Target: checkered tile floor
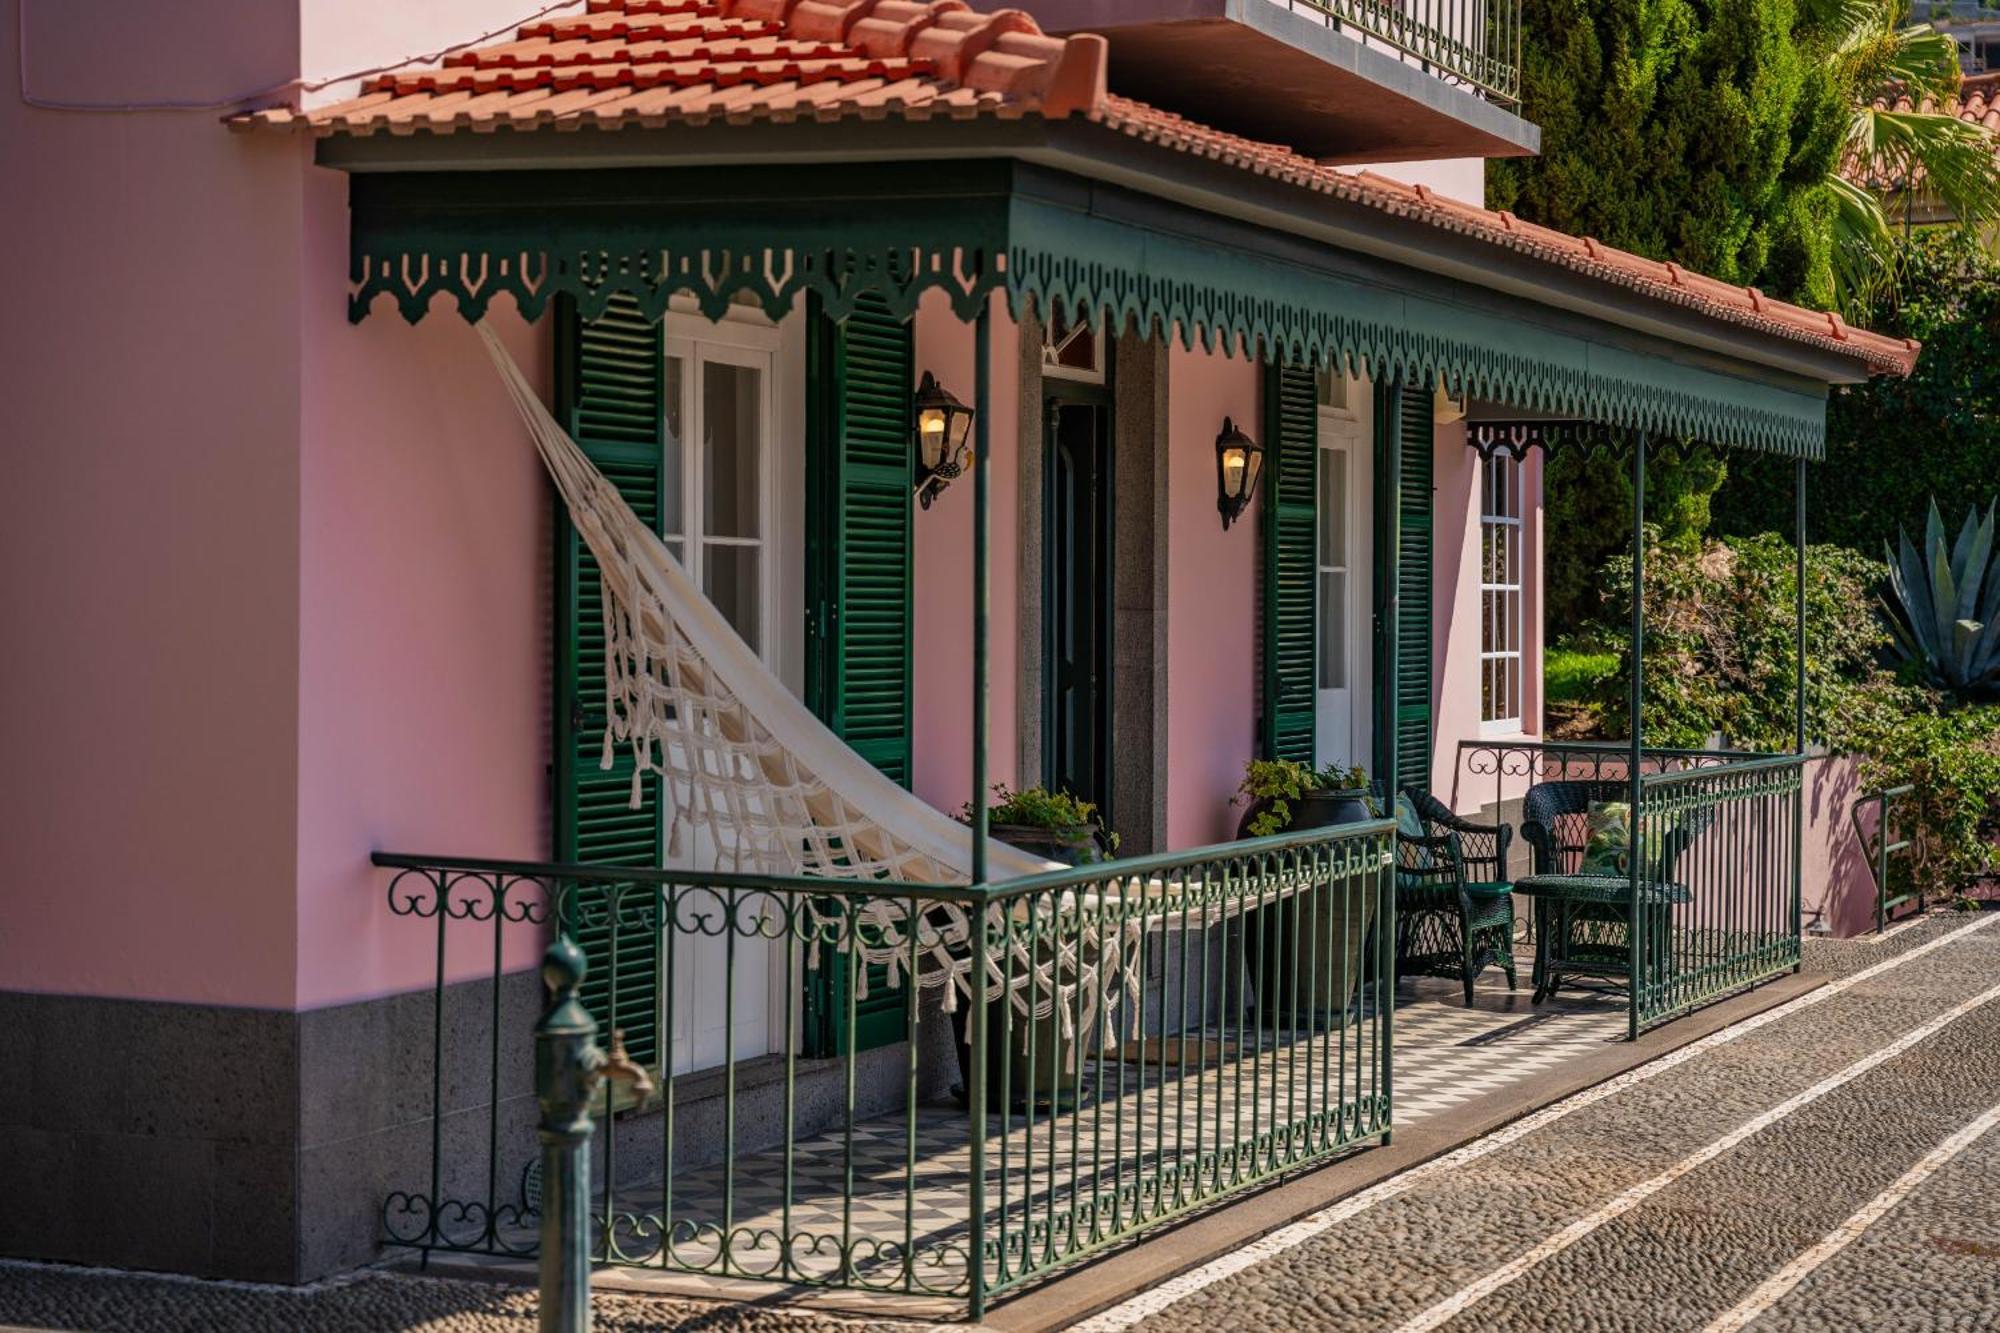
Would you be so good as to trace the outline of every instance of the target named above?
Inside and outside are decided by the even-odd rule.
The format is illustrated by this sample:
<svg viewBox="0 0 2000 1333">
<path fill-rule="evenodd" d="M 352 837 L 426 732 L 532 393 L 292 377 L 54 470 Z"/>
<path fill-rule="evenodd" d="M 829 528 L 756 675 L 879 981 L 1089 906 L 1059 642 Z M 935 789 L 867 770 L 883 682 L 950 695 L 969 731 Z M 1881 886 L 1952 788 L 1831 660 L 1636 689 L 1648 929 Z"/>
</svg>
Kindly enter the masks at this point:
<svg viewBox="0 0 2000 1333">
<path fill-rule="evenodd" d="M 1101 1093 L 1073 1111 L 989 1121 L 986 1199 L 1008 1219 L 988 1226 L 1016 1256 L 1024 1240 L 1031 1254 L 1053 1239 L 1057 1253 L 1089 1239 L 1093 1225 L 1115 1230 L 1117 1217 L 1205 1192 L 1298 1155 L 1319 1156 L 1334 1133 L 1360 1139 L 1372 1086 L 1354 1087 L 1354 1050 L 1376 1039 L 1376 1024 L 1364 1014 L 1330 1042 L 1281 1044 L 1267 1036 L 1261 1052 L 1238 1059 L 1211 1043 L 1206 1073 L 1161 1081 L 1157 1045 L 1142 1063 L 1105 1062 Z M 966 1281 L 970 1156 L 963 1111 L 931 1106 L 919 1110 L 912 1135 L 899 1115 L 869 1121 L 798 1144 L 788 1163 L 782 1150 L 743 1156 L 732 1164 L 676 1174 L 671 1201 L 656 1190 L 619 1193 L 619 1244 L 630 1260 L 657 1264 L 663 1243 L 676 1270 L 726 1270 L 743 1276 L 793 1277 L 845 1284 L 943 1294 L 962 1290 Z M 1395 1031 L 1395 1124 L 1408 1125 L 1527 1080 L 1625 1035 L 1625 1007 L 1618 1001 L 1578 995 L 1531 1007 L 1527 989 L 1510 994 L 1491 973 L 1468 1008 L 1455 983 L 1418 978 L 1400 986 Z M 1331 1074 L 1343 1084 L 1350 1121 L 1300 1123 L 1307 1079 L 1324 1092 Z M 736 1286 L 694 1274 L 691 1285 Z M 1181 1052 L 1165 1056 L 1172 1075 Z"/>
</svg>

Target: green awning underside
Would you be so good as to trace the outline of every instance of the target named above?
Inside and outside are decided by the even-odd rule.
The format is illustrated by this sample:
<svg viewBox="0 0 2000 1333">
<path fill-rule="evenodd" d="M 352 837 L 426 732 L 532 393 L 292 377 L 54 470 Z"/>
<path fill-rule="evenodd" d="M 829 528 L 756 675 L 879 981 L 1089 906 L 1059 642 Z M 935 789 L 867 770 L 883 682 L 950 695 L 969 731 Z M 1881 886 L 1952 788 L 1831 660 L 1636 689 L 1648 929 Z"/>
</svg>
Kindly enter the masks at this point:
<svg viewBox="0 0 2000 1333">
<path fill-rule="evenodd" d="M 987 163 L 965 168 L 847 168 L 816 183 L 798 177 L 818 169 L 387 173 L 354 175 L 350 317 L 359 322 L 387 295 L 407 320 L 420 320 L 440 296 L 474 322 L 503 294 L 531 321 L 563 295 L 592 315 L 616 292 L 630 293 L 656 319 L 676 295 L 690 296 L 710 319 L 748 298 L 778 318 L 810 292 L 838 319 L 869 291 L 906 316 L 934 289 L 968 320 L 991 292 L 1004 292 L 1016 317 L 1032 309 L 1168 332 L 1190 345 L 1448 388 L 1529 414 L 1577 419 L 1709 443 L 1818 459 L 1824 446 L 1825 384 L 1678 345 L 1535 301 L 1440 279 L 1436 275 L 1128 194 L 1036 181 Z"/>
</svg>

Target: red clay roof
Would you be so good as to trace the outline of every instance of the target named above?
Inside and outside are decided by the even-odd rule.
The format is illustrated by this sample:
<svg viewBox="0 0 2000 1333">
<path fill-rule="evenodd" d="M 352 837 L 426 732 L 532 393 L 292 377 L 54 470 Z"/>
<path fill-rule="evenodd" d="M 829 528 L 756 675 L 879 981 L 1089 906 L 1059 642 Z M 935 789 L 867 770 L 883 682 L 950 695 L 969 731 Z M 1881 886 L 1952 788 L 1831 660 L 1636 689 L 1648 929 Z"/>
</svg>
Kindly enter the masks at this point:
<svg viewBox="0 0 2000 1333">
<path fill-rule="evenodd" d="M 321 136 L 640 126 L 726 121 L 870 118 L 1081 116 L 1144 141 L 1204 157 L 1586 273 L 1716 319 L 1857 357 L 1876 372 L 1908 374 L 1918 345 L 1849 328 L 1836 316 L 1771 300 L 1758 292 L 1522 221 L 1377 175 L 1336 171 L 1277 145 L 1249 141 L 1106 91 L 1106 42 L 1099 36 L 1048 37 L 1021 11 L 974 12 L 963 0 L 591 0 L 586 14 L 527 23 L 509 40 L 462 52 L 431 68 L 377 76 L 351 101 L 307 111 L 277 108 L 235 118 L 234 127 L 291 129 Z"/>
<path fill-rule="evenodd" d="M 1099 37 L 1052 38 L 1021 11 L 975 12 L 962 0 L 590 0 L 586 14 L 531 22 L 506 41 L 452 55 L 440 67 L 377 76 L 353 100 L 303 113 L 279 109 L 249 117 L 260 125 L 307 128 L 319 135 L 557 127 L 657 127 L 676 122 L 829 119 L 851 116 L 1061 116 L 1092 106 L 1104 97 L 1105 42 Z"/>
</svg>

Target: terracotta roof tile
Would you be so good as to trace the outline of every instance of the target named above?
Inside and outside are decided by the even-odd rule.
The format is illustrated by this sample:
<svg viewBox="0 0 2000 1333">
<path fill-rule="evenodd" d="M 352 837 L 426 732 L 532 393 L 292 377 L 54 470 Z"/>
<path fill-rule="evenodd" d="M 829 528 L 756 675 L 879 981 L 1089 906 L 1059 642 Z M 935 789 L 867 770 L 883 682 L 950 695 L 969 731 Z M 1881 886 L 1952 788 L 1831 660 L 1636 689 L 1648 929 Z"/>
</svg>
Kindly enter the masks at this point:
<svg viewBox="0 0 2000 1333">
<path fill-rule="evenodd" d="M 1933 96 L 1926 96 L 1919 101 L 1900 88 L 1893 89 L 1873 101 L 1877 109 L 1901 112 L 1921 111 L 1934 114 L 1942 110 L 1954 113 L 1960 120 L 1983 129 L 1992 137 L 1996 157 L 2000 157 L 2000 71 L 1963 77 L 1956 96 L 1943 102 Z M 1855 159 L 1842 170 L 1846 178 L 1873 190 L 1885 191 L 1906 189 L 1913 179 L 1921 181 L 1921 171 L 1906 176 L 1899 164 L 1883 162 L 1863 163 Z"/>
<path fill-rule="evenodd" d="M 1110 127 L 1143 140 L 1199 154 L 1308 189 L 1477 238 L 1512 251 L 1581 271 L 1655 298 L 1681 304 L 1720 319 L 1798 341 L 1830 347 L 1863 358 L 1876 372 L 1906 374 L 1913 368 L 1920 344 L 1848 328 L 1837 317 L 1770 299 L 1753 290 L 1521 220 L 1515 216 L 1468 204 L 1368 171 L 1351 171 L 1325 166 L 1281 146 L 1240 138 L 1126 98 L 1110 95 L 1094 118 Z"/>
<path fill-rule="evenodd" d="M 979 12 L 961 0 L 591 0 L 587 13 L 523 24 L 511 38 L 454 54 L 436 67 L 377 75 L 350 101 L 307 111 L 277 108 L 232 118 L 231 126 L 346 135 L 478 132 L 769 121 L 1081 114 L 1115 131 L 1577 270 L 1717 319 L 1857 356 L 1877 371 L 1908 373 L 1917 345 L 1851 329 L 1823 314 L 1771 300 L 1756 292 L 1446 197 L 1372 172 L 1341 171 L 1312 161 L 1283 146 L 1246 139 L 1106 91 L 1106 41 L 1096 36 L 1049 37 L 1020 11 Z M 1963 113 L 2000 121 L 2000 80 L 1967 80 Z"/>
</svg>

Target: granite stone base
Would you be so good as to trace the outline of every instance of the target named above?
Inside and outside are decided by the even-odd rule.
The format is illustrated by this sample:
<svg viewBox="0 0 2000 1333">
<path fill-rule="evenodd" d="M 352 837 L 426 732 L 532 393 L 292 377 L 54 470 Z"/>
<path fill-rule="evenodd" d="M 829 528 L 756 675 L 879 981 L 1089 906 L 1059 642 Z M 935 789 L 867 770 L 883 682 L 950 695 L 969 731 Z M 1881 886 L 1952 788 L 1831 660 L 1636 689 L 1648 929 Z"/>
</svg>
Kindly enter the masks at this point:
<svg viewBox="0 0 2000 1333">
<path fill-rule="evenodd" d="M 493 982 L 483 979 L 446 988 L 441 1016 L 429 990 L 302 1013 L 0 991 L 0 1256 L 278 1283 L 307 1282 L 369 1262 L 382 1254 L 384 1202 L 397 1192 L 478 1204 L 519 1205 L 526 1167 L 537 1156 L 531 1030 L 543 998 L 535 971 L 524 970 Z M 714 1163 L 724 1149 L 725 1081 L 709 1072 L 674 1081 L 676 1170 Z M 736 1150 L 759 1151 L 783 1142 L 785 1098 L 783 1059 L 768 1056 L 736 1067 Z M 798 1061 L 791 1114 L 801 1138 L 841 1123 L 846 1113 L 846 1061 Z M 664 1154 L 663 1109 L 655 1103 L 617 1116 L 616 1175 L 621 1185 L 657 1181 Z M 865 1118 L 899 1108 L 908 1094 L 908 1046 L 897 1044 L 856 1057 L 855 1114 Z M 958 1077 L 948 1020 L 927 995 L 917 1092 L 927 1102 L 946 1097 Z M 432 1067 L 441 1020 L 443 1067 Z"/>
</svg>

